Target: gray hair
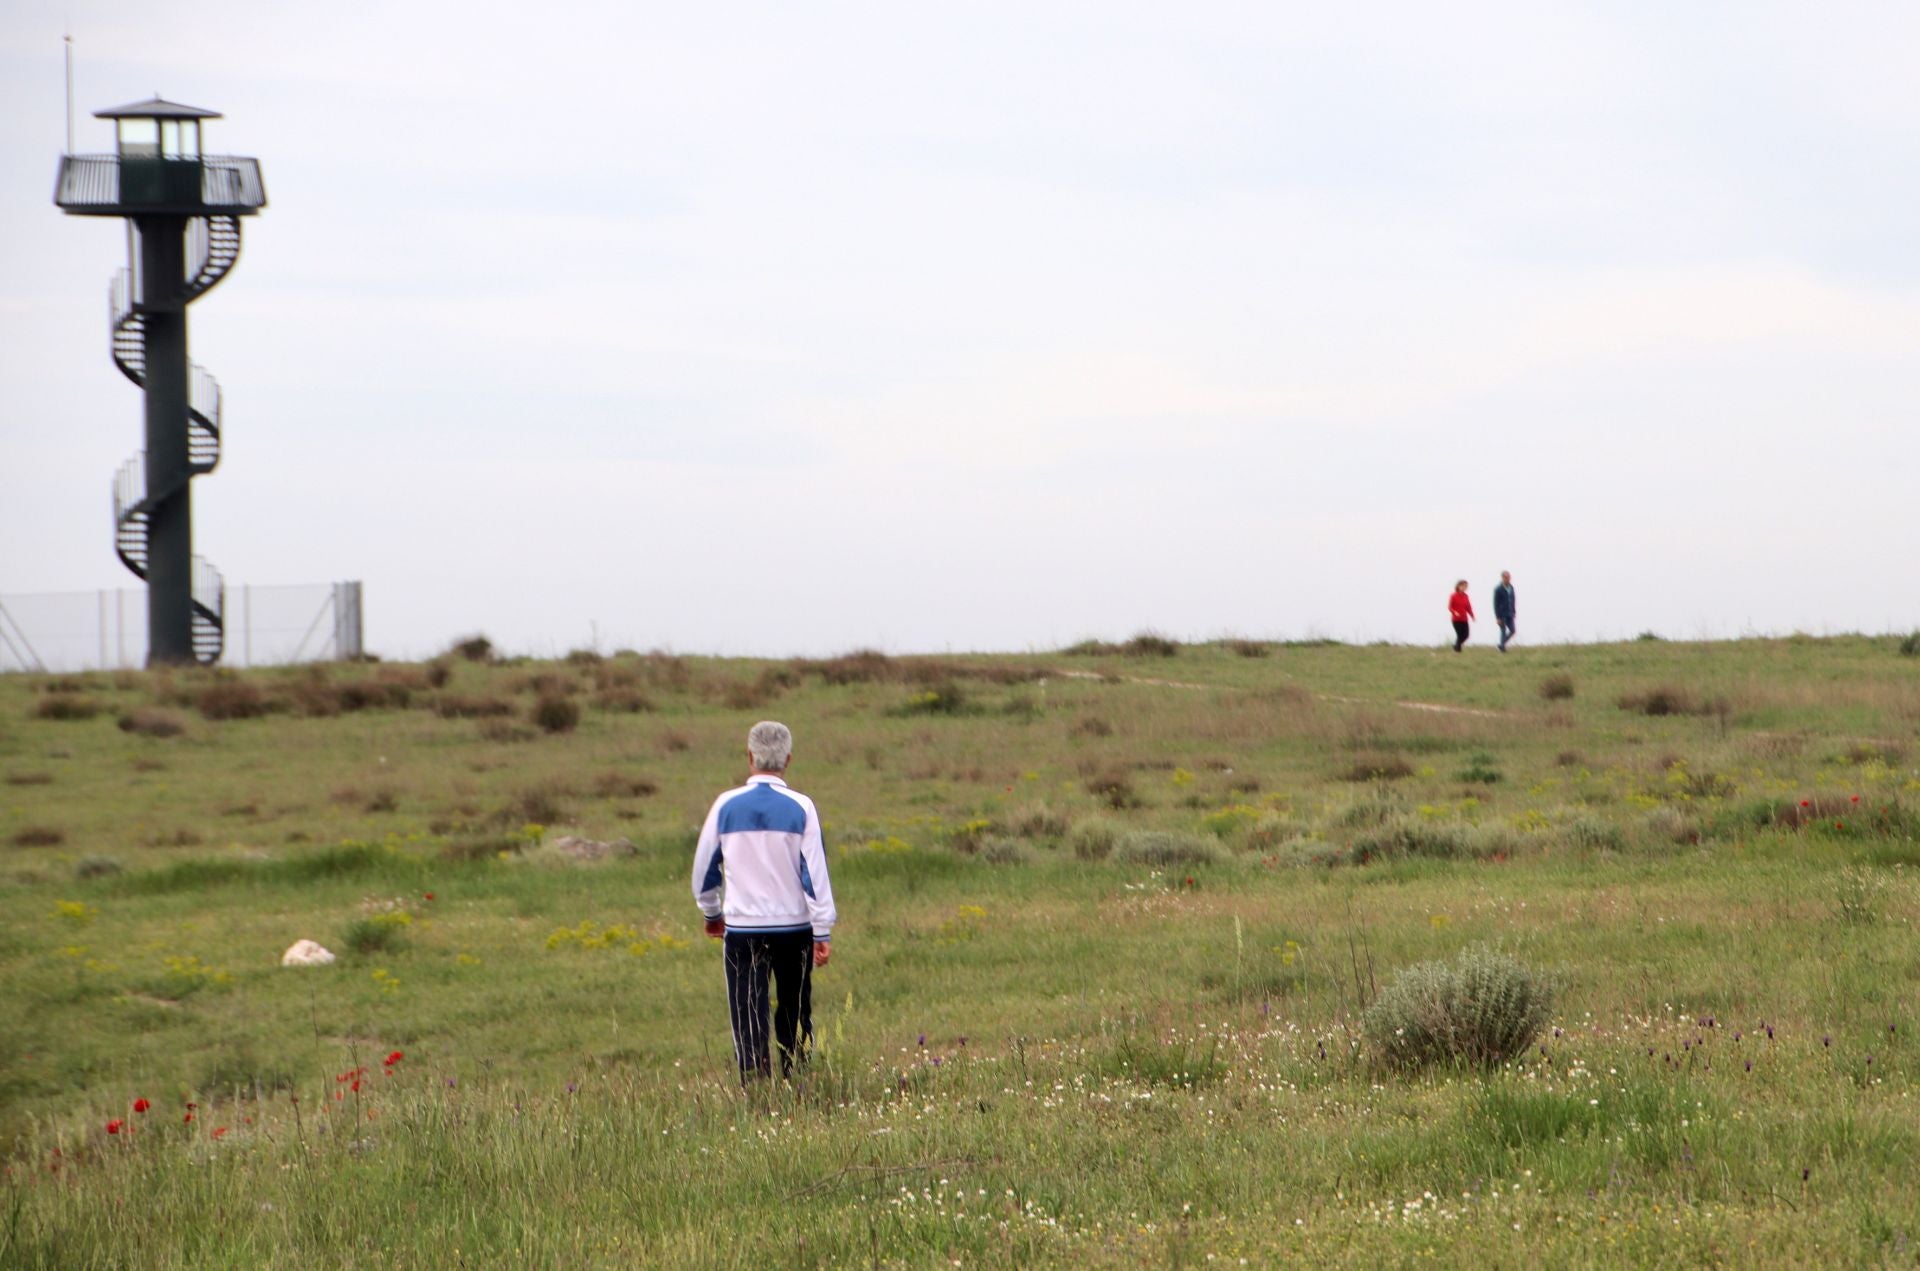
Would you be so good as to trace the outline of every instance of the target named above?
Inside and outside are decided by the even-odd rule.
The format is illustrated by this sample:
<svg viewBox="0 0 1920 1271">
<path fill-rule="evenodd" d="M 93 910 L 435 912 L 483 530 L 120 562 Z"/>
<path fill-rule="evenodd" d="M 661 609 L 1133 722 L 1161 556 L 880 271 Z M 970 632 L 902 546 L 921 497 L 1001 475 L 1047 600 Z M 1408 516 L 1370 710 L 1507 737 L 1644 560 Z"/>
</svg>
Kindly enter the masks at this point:
<svg viewBox="0 0 1920 1271">
<path fill-rule="evenodd" d="M 754 767 L 760 771 L 774 773 L 784 772 L 790 760 L 792 749 L 792 733 L 785 724 L 774 721 L 761 721 L 751 728 L 748 735 L 748 747 Z"/>
</svg>

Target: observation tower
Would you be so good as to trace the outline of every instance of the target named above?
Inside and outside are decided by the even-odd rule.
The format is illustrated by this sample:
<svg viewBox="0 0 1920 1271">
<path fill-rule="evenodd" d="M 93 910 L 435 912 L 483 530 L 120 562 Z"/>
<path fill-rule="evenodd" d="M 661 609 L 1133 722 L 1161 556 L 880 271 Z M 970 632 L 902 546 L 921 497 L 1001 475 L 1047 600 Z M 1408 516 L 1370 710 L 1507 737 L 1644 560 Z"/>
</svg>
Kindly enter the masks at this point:
<svg viewBox="0 0 1920 1271">
<path fill-rule="evenodd" d="M 193 552 L 190 481 L 216 469 L 222 442 L 221 390 L 213 376 L 188 358 L 187 307 L 229 274 L 241 250 L 241 220 L 267 205 L 257 159 L 204 154 L 201 125 L 219 113 L 157 98 L 94 113 L 116 123 L 117 147 L 112 155 L 63 155 L 53 201 L 70 215 L 125 218 L 130 262 L 114 276 L 110 292 L 110 351 L 116 366 L 145 393 L 145 449 L 122 466 L 113 484 L 115 548 L 124 565 L 148 584 L 149 665 L 216 662 L 224 648 L 224 585 L 218 570 Z"/>
</svg>

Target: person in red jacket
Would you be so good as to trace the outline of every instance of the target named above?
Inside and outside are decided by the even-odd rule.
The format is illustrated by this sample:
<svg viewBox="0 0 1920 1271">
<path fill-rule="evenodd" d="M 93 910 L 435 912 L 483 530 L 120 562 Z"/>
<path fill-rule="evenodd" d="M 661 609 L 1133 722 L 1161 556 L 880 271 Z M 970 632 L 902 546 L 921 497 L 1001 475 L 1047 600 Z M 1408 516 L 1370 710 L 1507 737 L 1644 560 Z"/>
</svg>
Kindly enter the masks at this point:
<svg viewBox="0 0 1920 1271">
<path fill-rule="evenodd" d="M 1469 637 L 1469 623 L 1475 616 L 1467 591 L 1468 581 L 1463 579 L 1458 581 L 1448 601 L 1448 609 L 1456 638 L 1453 648 L 1456 653 L 1461 652 L 1462 647 Z"/>
</svg>

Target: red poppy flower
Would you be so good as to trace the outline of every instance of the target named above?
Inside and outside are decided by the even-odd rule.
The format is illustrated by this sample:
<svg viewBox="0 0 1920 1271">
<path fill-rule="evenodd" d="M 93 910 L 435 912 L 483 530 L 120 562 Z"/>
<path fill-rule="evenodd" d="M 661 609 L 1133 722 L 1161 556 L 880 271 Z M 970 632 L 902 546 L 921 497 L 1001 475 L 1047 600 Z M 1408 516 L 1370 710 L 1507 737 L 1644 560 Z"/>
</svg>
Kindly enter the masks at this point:
<svg viewBox="0 0 1920 1271">
<path fill-rule="evenodd" d="M 148 1111 L 151 1106 L 149 1100 L 143 1097 L 136 1099 L 132 1105 L 132 1110 L 136 1113 L 143 1114 Z"/>
<path fill-rule="evenodd" d="M 221 1138 L 229 1132 L 229 1127 L 223 1126 L 213 1130 L 211 1137 L 217 1140 Z"/>
<path fill-rule="evenodd" d="M 1800 803 L 1800 807 L 1805 808 L 1811 808 L 1811 800 L 1803 799 Z"/>
<path fill-rule="evenodd" d="M 1857 795 L 1850 796 L 1850 802 L 1856 804 L 1860 802 L 1861 796 Z"/>
<path fill-rule="evenodd" d="M 435 893 L 429 891 L 429 892 L 424 893 L 424 900 L 428 902 L 433 902 L 435 899 Z"/>
<path fill-rule="evenodd" d="M 1840 830 L 1844 829 L 1844 824 L 1840 821 L 1834 821 L 1834 827 L 1836 830 Z"/>
<path fill-rule="evenodd" d="M 404 1056 L 404 1052 L 400 1050 L 395 1050 L 388 1055 L 384 1061 L 384 1065 L 390 1068 L 400 1062 Z"/>
<path fill-rule="evenodd" d="M 350 1089 L 355 1092 L 359 1092 L 361 1088 L 361 1084 L 360 1080 L 356 1078 L 350 1085 Z"/>
<path fill-rule="evenodd" d="M 194 1119 L 194 1114 L 190 1111 L 183 1115 L 183 1124 L 191 1123 Z"/>
<path fill-rule="evenodd" d="M 197 1103 L 190 1101 L 185 1105 L 188 1110 L 192 1110 L 197 1109 Z"/>
<path fill-rule="evenodd" d="M 108 1134 L 116 1135 L 120 1133 L 123 1125 L 123 1121 L 119 1119 L 111 1119 L 106 1124 L 106 1130 Z"/>
</svg>

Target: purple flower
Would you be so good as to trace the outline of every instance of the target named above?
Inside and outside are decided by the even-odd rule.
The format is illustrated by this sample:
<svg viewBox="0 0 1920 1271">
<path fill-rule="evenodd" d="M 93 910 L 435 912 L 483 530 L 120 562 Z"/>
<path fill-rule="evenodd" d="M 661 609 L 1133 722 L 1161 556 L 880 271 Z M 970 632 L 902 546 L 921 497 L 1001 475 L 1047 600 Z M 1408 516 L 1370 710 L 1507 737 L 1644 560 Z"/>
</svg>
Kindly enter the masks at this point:
<svg viewBox="0 0 1920 1271">
<path fill-rule="evenodd" d="M 918 1045 L 923 1048 L 926 1046 L 927 1040 L 927 1035 L 923 1032 L 918 1035 Z"/>
<path fill-rule="evenodd" d="M 1831 1041 L 1830 1035 L 1823 1035 L 1822 1042 L 1823 1048 L 1830 1047 Z"/>
<path fill-rule="evenodd" d="M 1752 1070 L 1753 1065 L 1751 1060 L 1745 1061 L 1745 1070 L 1750 1073 Z"/>
<path fill-rule="evenodd" d="M 569 1080 L 566 1085 L 566 1089 L 569 1094 L 577 1093 L 577 1082 Z"/>
<path fill-rule="evenodd" d="M 940 1055 L 935 1055 L 931 1057 L 932 1066 L 939 1067 L 942 1063 L 942 1059 Z"/>
</svg>

